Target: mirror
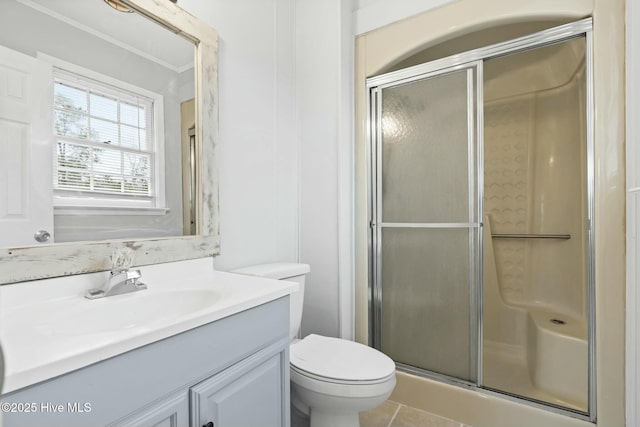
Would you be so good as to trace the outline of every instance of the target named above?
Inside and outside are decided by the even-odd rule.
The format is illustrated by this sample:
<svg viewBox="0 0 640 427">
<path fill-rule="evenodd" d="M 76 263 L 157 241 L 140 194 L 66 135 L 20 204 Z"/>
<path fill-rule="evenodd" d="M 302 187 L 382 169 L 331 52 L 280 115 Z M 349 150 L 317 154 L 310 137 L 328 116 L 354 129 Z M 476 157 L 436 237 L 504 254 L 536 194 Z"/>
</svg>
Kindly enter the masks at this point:
<svg viewBox="0 0 640 427">
<path fill-rule="evenodd" d="M 125 246 L 135 251 L 135 266 L 218 254 L 217 198 L 215 152 L 217 129 L 217 36 L 215 31 L 169 1 L 139 0 L 67 0 L 61 3 L 44 0 L 4 0 L 0 26 L 0 165 L 3 171 L 0 180 L 0 282 L 6 283 L 110 269 L 112 253 Z"/>
</svg>

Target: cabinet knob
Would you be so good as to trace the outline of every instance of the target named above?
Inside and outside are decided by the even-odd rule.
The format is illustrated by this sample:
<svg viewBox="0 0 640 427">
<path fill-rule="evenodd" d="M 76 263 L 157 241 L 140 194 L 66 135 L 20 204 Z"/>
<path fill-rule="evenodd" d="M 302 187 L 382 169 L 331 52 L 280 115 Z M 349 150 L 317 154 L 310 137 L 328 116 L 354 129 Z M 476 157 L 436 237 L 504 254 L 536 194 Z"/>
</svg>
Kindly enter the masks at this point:
<svg viewBox="0 0 640 427">
<path fill-rule="evenodd" d="M 214 423 L 211 421 L 206 424 L 201 427 L 214 427 Z"/>
</svg>

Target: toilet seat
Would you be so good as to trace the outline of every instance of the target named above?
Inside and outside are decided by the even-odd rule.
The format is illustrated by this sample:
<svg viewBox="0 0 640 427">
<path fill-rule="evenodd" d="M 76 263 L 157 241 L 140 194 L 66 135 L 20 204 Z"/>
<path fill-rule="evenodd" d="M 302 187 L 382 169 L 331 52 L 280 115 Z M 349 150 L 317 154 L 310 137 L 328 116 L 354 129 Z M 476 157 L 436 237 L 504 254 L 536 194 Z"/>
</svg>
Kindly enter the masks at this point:
<svg viewBox="0 0 640 427">
<path fill-rule="evenodd" d="M 356 342 L 312 334 L 290 346 L 290 361 L 292 368 L 302 375 L 322 381 L 344 384 L 373 384 L 383 382 L 391 375 L 395 374 L 395 364 L 392 359 L 377 350 Z"/>
<path fill-rule="evenodd" d="M 349 385 L 372 385 L 386 382 L 391 377 L 396 374 L 393 373 L 386 377 L 380 379 L 370 380 L 348 380 L 338 379 L 326 377 L 309 372 L 303 370 L 291 364 L 290 363 L 290 367 L 292 371 L 296 371 L 297 374 L 319 381 L 327 382 L 336 384 Z"/>
<path fill-rule="evenodd" d="M 294 388 L 299 387 L 318 393 L 339 398 L 370 398 L 391 393 L 396 383 L 395 373 L 383 379 L 376 382 L 334 382 L 329 379 L 309 376 L 292 366 L 290 372 L 290 377 Z"/>
</svg>

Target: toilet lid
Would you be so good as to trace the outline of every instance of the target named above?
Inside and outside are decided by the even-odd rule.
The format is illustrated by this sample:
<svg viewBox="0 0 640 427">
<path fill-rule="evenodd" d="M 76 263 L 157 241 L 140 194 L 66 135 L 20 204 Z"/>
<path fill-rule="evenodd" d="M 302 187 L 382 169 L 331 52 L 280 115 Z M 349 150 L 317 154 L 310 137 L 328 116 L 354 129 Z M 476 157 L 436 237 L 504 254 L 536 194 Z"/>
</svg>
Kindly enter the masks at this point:
<svg viewBox="0 0 640 427">
<path fill-rule="evenodd" d="M 380 379 L 390 376 L 395 370 L 395 364 L 392 359 L 377 350 L 358 343 L 342 339 L 327 337 L 312 334 L 290 346 L 290 362 L 294 367 L 318 376 L 340 380 L 357 381 L 367 381 Z"/>
</svg>

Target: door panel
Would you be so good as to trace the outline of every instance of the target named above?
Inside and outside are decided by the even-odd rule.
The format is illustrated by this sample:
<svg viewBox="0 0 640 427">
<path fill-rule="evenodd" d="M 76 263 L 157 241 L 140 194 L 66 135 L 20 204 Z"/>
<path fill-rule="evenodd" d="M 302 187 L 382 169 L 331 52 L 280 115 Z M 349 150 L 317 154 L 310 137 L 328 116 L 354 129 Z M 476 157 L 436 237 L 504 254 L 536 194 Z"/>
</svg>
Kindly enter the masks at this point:
<svg viewBox="0 0 640 427">
<path fill-rule="evenodd" d="M 382 350 L 397 362 L 467 380 L 472 380 L 470 315 L 469 302 L 470 298 L 469 233 L 467 229 L 414 229 L 388 228 L 383 230 L 382 261 L 383 304 L 382 337 Z"/>
<path fill-rule="evenodd" d="M 477 314 L 479 277 L 478 267 L 479 237 L 477 126 L 478 121 L 477 92 L 480 62 L 389 84 L 373 89 L 373 128 L 374 211 L 373 229 L 374 305 L 374 345 L 406 368 L 454 378 L 473 383 L 477 380 L 478 326 Z"/>
<path fill-rule="evenodd" d="M 191 426 L 196 427 L 206 425 L 211 422 L 215 427 L 279 427 L 285 425 L 284 406 L 285 398 L 283 389 L 289 385 L 282 383 L 281 378 L 288 378 L 281 370 L 289 368 L 283 366 L 286 359 L 280 354 L 276 354 L 267 359 L 253 357 L 237 364 L 191 388 L 192 421 Z"/>
<path fill-rule="evenodd" d="M 53 125 L 52 120 L 52 80 L 51 67 L 44 64 L 31 57 L 0 46 L 0 230 L 5 246 L 21 246 L 38 244 L 33 235 L 40 230 L 47 230 L 53 237 L 52 170 Z M 48 242 L 53 242 L 52 236 Z"/>
<path fill-rule="evenodd" d="M 467 69 L 441 76 L 392 87 L 382 90 L 382 115 L 381 119 L 382 153 L 382 221 L 419 223 L 430 222 L 468 222 L 469 212 L 467 155 L 468 151 L 468 118 Z"/>
<path fill-rule="evenodd" d="M 150 406 L 142 409 L 109 427 L 180 427 L 187 426 L 189 422 L 189 415 L 188 394 L 185 390 L 174 396 L 164 399 Z"/>
</svg>

